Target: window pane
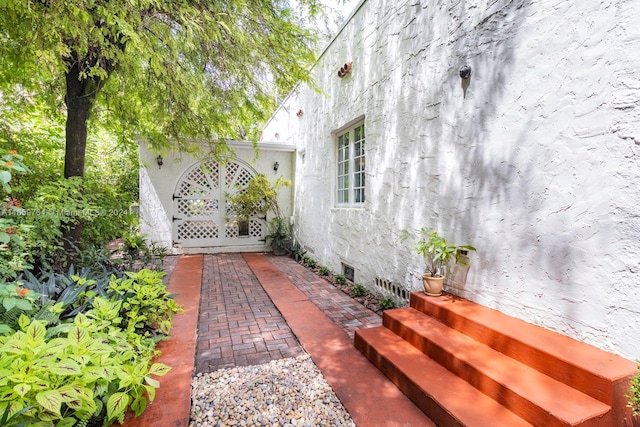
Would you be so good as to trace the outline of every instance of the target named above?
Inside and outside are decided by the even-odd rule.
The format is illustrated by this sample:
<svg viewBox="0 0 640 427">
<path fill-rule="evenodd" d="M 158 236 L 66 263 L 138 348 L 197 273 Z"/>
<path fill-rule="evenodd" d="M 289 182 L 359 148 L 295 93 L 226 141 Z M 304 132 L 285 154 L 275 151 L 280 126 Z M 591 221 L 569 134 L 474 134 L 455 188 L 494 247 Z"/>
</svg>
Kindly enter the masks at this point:
<svg viewBox="0 0 640 427">
<path fill-rule="evenodd" d="M 336 200 L 338 204 L 360 203 L 364 203 L 365 195 L 365 135 L 364 124 L 357 125 L 337 136 L 336 171 Z"/>
</svg>

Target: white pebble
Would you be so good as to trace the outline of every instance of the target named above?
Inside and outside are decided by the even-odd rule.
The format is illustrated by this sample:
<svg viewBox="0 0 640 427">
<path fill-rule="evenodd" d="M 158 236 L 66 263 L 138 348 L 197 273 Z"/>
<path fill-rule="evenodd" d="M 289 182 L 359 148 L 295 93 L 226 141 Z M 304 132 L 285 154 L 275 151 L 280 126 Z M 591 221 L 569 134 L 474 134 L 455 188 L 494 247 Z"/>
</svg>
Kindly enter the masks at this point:
<svg viewBox="0 0 640 427">
<path fill-rule="evenodd" d="M 348 413 L 309 356 L 303 355 L 298 357 L 277 360 L 261 365 L 225 369 L 206 374 L 199 373 L 192 379 L 192 401 L 190 427 L 217 426 L 255 426 L 264 427 L 333 425 L 337 426 L 356 427 Z"/>
</svg>

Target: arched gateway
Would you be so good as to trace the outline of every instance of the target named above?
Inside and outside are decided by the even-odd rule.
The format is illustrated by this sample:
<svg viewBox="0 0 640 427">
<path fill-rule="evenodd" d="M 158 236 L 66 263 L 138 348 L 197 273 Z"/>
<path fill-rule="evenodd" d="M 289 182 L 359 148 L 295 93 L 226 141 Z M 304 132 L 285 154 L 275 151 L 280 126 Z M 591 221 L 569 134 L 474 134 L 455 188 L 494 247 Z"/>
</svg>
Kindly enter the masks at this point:
<svg viewBox="0 0 640 427">
<path fill-rule="evenodd" d="M 230 207 L 228 197 L 247 187 L 250 179 L 257 174 L 250 166 L 237 159 L 224 163 L 209 158 L 195 164 L 186 170 L 178 181 L 173 194 L 173 217 L 172 236 L 174 243 L 183 247 L 252 246 L 263 244 L 268 226 L 264 218 L 252 217 L 246 222 L 240 222 Z"/>
</svg>

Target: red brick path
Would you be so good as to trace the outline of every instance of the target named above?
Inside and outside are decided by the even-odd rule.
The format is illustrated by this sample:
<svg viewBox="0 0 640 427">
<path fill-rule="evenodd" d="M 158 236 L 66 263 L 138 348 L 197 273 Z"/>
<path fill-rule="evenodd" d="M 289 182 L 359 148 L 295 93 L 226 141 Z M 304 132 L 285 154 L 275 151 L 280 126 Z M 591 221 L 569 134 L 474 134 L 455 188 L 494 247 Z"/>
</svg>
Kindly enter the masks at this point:
<svg viewBox="0 0 640 427">
<path fill-rule="evenodd" d="M 273 360 L 298 356 L 305 353 L 297 339 L 268 296 L 240 254 L 230 254 L 204 255 L 203 279 L 198 326 L 198 340 L 196 354 L 196 372 L 209 372 L 222 368 L 260 364 Z"/>
</svg>

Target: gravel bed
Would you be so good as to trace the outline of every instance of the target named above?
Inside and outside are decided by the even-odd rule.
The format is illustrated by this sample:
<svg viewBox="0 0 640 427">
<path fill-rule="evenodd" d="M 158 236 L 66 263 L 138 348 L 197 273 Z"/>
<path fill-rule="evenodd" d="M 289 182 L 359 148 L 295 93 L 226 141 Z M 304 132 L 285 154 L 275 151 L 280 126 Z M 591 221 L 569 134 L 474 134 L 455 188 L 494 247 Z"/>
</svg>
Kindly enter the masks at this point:
<svg viewBox="0 0 640 427">
<path fill-rule="evenodd" d="M 304 355 L 297 357 L 277 360 L 261 365 L 223 369 L 210 373 L 199 373 L 192 379 L 192 398 L 190 427 L 256 426 L 265 427 L 327 426 L 346 427 L 356 427 L 348 413 L 309 356 Z"/>
</svg>

